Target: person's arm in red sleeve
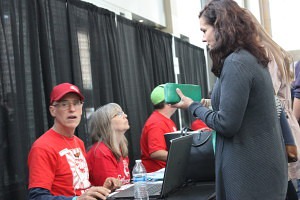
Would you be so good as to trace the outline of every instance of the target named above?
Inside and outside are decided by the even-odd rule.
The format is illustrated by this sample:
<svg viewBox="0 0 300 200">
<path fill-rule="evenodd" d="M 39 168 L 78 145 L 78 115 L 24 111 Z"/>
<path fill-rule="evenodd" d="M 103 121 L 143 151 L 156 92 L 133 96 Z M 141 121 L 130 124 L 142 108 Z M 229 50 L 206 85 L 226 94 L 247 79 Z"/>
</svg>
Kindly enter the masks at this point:
<svg viewBox="0 0 300 200">
<path fill-rule="evenodd" d="M 148 145 L 150 157 L 153 159 L 164 161 L 168 160 L 167 159 L 168 151 L 165 149 L 167 149 L 164 137 L 164 131 L 159 127 L 154 127 L 150 129 L 148 135 Z"/>
</svg>

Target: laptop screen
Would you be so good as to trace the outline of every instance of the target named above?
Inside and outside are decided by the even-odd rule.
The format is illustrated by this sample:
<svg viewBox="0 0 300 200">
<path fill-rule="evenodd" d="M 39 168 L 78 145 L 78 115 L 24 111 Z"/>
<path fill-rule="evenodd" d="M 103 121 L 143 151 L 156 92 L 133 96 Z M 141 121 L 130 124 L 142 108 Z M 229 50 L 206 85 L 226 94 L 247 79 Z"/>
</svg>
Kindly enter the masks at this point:
<svg viewBox="0 0 300 200">
<path fill-rule="evenodd" d="M 161 196 L 165 196 L 169 193 L 173 191 L 175 189 L 181 186 L 185 183 L 186 179 L 186 171 L 189 158 L 193 135 L 188 135 L 186 136 L 181 137 L 174 139 L 172 139 L 171 142 L 169 151 L 167 161 L 163 183 L 162 193 Z"/>
</svg>

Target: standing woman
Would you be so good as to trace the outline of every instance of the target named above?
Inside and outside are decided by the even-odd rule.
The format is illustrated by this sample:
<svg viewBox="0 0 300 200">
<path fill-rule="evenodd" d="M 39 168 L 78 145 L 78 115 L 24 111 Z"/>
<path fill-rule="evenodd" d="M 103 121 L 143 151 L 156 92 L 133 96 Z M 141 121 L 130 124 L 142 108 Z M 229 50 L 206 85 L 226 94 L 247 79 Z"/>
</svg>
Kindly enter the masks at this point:
<svg viewBox="0 0 300 200">
<path fill-rule="evenodd" d="M 285 200 L 288 176 L 287 169 L 287 159 L 279 122 L 277 118 L 274 97 L 272 81 L 267 67 L 269 60 L 265 50 L 257 40 L 258 34 L 254 24 L 249 15 L 233 0 L 211 0 L 199 14 L 200 28 L 203 33 L 203 43 L 207 41 L 212 61 L 212 71 L 217 78 L 211 97 L 213 111 L 187 97 L 177 88 L 177 93 L 181 97 L 181 101 L 173 106 L 180 108 L 188 108 L 194 116 L 204 121 L 207 126 L 215 130 L 217 134 L 216 155 L 216 194 L 217 200 L 247 200 L 260 199 Z"/>
<path fill-rule="evenodd" d="M 292 107 L 291 92 L 291 85 L 293 78 L 293 73 L 291 73 L 290 67 L 293 62 L 292 57 L 281 47 L 277 44 L 265 30 L 257 20 L 253 14 L 249 12 L 257 28 L 259 35 L 259 41 L 264 47 L 271 61 L 269 62 L 268 67 L 272 80 L 275 94 L 280 101 L 282 106 L 285 111 L 287 120 L 293 136 L 296 145 L 286 145 L 286 149 L 289 160 L 290 159 L 298 160 L 299 161 L 289 163 L 288 171 L 289 173 L 289 185 L 288 190 L 287 199 L 291 200 L 294 199 L 298 199 L 296 192 L 291 180 L 300 180 L 300 159 L 298 159 L 299 154 L 300 136 L 300 130 L 299 125 L 296 118 L 293 113 Z"/>
<path fill-rule="evenodd" d="M 124 134 L 129 129 L 129 125 L 128 121 L 127 116 L 119 105 L 115 103 L 109 103 L 97 109 L 91 116 L 89 124 L 89 130 L 91 134 L 93 145 L 87 154 L 87 159 L 91 185 L 102 185 L 106 178 L 110 177 L 119 178 L 122 184 L 126 184 L 130 182 L 130 172 L 128 167 L 129 163 L 128 152 L 128 143 L 126 138 Z"/>
</svg>

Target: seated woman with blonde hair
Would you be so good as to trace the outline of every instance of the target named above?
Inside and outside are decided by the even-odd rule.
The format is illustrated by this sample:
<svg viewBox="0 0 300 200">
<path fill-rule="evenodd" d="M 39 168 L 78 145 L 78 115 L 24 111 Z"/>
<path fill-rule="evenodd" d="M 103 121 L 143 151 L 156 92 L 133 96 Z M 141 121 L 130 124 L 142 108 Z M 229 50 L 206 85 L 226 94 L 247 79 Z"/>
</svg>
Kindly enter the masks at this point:
<svg viewBox="0 0 300 200">
<path fill-rule="evenodd" d="M 129 163 L 128 152 L 128 143 L 126 138 L 124 134 L 129 129 L 129 125 L 128 121 L 127 116 L 119 105 L 115 103 L 109 103 L 99 108 L 91 115 L 89 123 L 89 129 L 92 139 L 93 145 L 87 154 L 87 160 L 89 171 L 90 178 L 90 182 L 94 185 L 102 185 L 107 177 L 112 177 L 120 179 L 122 184 L 126 184 L 130 182 L 130 172 L 128 167 Z"/>
</svg>

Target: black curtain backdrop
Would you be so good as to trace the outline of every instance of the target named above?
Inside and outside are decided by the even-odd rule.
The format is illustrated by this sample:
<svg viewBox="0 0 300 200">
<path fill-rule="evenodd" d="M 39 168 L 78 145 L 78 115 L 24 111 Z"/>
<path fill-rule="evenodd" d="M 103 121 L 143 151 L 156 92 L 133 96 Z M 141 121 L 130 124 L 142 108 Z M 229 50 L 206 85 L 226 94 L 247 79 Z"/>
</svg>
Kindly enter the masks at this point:
<svg viewBox="0 0 300 200">
<path fill-rule="evenodd" d="M 87 148 L 91 145 L 87 125 L 89 115 L 100 106 L 110 102 L 115 102 L 121 105 L 127 114 L 131 128 L 126 134 L 128 139 L 131 164 L 131 169 L 134 160 L 140 157 L 139 138 L 145 121 L 153 110 L 150 98 L 151 91 L 158 84 L 175 81 L 172 50 L 172 36 L 144 25 L 120 17 L 109 11 L 78 0 L 0 0 L 0 139 L 0 199 L 9 200 L 13 199 L 18 200 L 27 199 L 28 176 L 27 159 L 28 153 L 33 142 L 53 125 L 53 120 L 48 111 L 50 93 L 54 85 L 64 82 L 70 82 L 79 86 L 85 97 L 84 110 L 81 122 L 76 133 L 85 143 Z M 195 68 L 187 68 L 186 62 L 190 59 L 194 60 L 204 56 L 202 51 L 196 48 L 189 47 L 189 54 L 177 54 L 184 69 L 179 70 L 185 74 L 180 80 L 190 81 L 184 78 L 192 74 L 197 85 L 201 81 L 205 81 L 200 77 L 194 77 L 198 66 L 203 67 L 198 63 L 194 62 Z M 178 124 L 178 114 L 172 119 Z M 203 95 L 205 92 L 205 85 L 201 83 Z"/>
<path fill-rule="evenodd" d="M 201 85 L 202 98 L 208 98 L 208 88 L 207 71 L 204 53 L 203 49 L 193 45 L 180 39 L 175 37 L 175 53 L 178 58 L 179 66 L 180 73 L 178 82 L 180 83 Z M 180 110 L 181 114 L 182 126 L 185 127 L 190 127 L 192 121 L 195 120 L 188 110 Z"/>
<path fill-rule="evenodd" d="M 43 90 L 40 77 L 41 69 L 39 63 L 39 48 L 37 38 L 34 38 L 36 32 L 36 27 L 33 20 L 35 11 L 34 6 L 30 0 L 2 0 L 0 3 L 0 65 L 0 104 L 1 108 L 0 119 L 0 176 L 0 199 L 26 199 L 27 193 L 26 189 L 28 180 L 27 175 L 27 160 L 28 150 L 36 137 L 35 133 L 44 131 L 44 125 L 49 123 L 44 121 L 47 112 L 44 99 L 40 92 Z"/>
</svg>

